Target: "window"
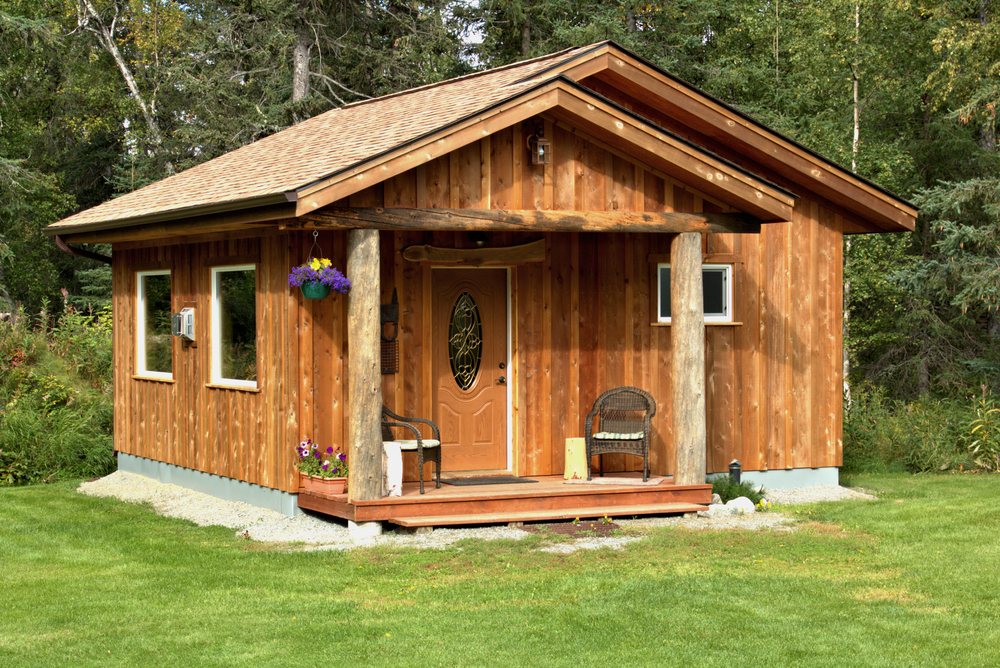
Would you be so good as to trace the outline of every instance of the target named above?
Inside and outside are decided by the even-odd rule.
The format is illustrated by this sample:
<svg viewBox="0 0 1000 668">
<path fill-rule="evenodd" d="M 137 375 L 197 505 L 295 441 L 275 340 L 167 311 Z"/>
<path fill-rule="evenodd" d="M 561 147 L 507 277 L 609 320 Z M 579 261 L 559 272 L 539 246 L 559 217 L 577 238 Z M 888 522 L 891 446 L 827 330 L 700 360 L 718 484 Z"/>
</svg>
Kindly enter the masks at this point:
<svg viewBox="0 0 1000 668">
<path fill-rule="evenodd" d="M 214 267 L 211 271 L 212 303 L 211 324 L 212 346 L 212 383 L 255 388 L 257 383 L 256 302 L 256 265 L 238 265 L 225 267 Z"/>
<path fill-rule="evenodd" d="M 171 274 L 169 270 L 137 272 L 137 282 L 136 375 L 153 378 L 172 379 L 172 355 L 173 339 L 171 331 Z"/>
<path fill-rule="evenodd" d="M 732 322 L 732 265 L 712 264 L 706 264 L 702 266 L 703 278 L 704 314 L 706 322 Z M 670 322 L 671 318 L 670 287 L 670 264 L 658 264 L 658 322 Z"/>
</svg>

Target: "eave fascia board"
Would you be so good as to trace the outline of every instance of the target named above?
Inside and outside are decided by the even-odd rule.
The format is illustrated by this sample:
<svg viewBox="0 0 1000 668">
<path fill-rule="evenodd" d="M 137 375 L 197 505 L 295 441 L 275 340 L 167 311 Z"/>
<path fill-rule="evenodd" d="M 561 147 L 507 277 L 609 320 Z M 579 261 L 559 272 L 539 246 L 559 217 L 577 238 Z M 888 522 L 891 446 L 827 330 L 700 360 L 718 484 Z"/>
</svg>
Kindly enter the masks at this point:
<svg viewBox="0 0 1000 668">
<path fill-rule="evenodd" d="M 116 243 L 141 239 L 164 238 L 214 233 L 220 231 L 245 229 L 251 226 L 261 227 L 271 225 L 277 226 L 277 221 L 294 217 L 294 204 L 286 201 L 281 204 L 199 216 L 177 218 L 127 227 L 108 227 L 101 229 L 64 228 L 56 232 L 68 243 Z"/>
<path fill-rule="evenodd" d="M 273 219 L 288 217 L 294 214 L 294 207 L 290 204 L 287 193 L 278 193 L 258 197 L 164 211 L 153 214 L 78 224 L 54 224 L 41 229 L 49 238 L 59 235 L 64 237 L 154 224 L 237 213 L 244 211 L 251 217 L 259 217 L 274 208 Z M 257 209 L 257 214 L 250 213 Z"/>
</svg>

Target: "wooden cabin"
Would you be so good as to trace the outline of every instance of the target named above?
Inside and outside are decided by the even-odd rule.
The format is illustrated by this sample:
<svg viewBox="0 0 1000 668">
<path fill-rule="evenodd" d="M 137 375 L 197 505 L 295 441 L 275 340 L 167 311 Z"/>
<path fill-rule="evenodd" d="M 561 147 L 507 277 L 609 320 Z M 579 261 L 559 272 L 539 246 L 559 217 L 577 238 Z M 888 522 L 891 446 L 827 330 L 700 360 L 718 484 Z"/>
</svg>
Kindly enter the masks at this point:
<svg viewBox="0 0 1000 668">
<path fill-rule="evenodd" d="M 917 210 L 905 201 L 791 141 L 611 42 L 603 42 L 337 109 L 46 228 L 62 244 L 113 243 L 116 448 L 120 467 L 222 496 L 294 512 L 299 505 L 356 521 L 457 516 L 462 522 L 531 519 L 545 509 L 571 517 L 582 508 L 629 508 L 629 514 L 669 510 L 668 503 L 707 503 L 706 474 L 723 473 L 738 459 L 746 477 L 769 487 L 835 484 L 842 459 L 842 235 L 913 230 Z M 583 437 L 585 416 L 600 393 L 623 384 L 644 388 L 656 399 L 649 467 L 665 483 L 651 488 L 562 484 L 566 438 Z M 382 499 L 380 408 L 382 403 L 401 415 L 432 418 L 441 426 L 444 476 L 502 472 L 544 483 L 491 488 L 429 488 L 423 497 L 408 482 L 401 499 Z M 305 438 L 346 450 L 352 467 L 348 495 L 335 498 L 300 497 L 294 446 Z M 449 363 L 447 327 L 458 294 L 472 294 L 483 318 L 483 351 L 478 374 L 459 392 Z M 312 301 L 286 283 L 290 269 L 317 254 L 314 242 L 354 284 L 348 294 Z M 380 306 L 389 304 L 398 295 L 398 338 L 382 351 Z M 162 316 L 193 312 L 191 339 L 164 335 Z M 642 470 L 632 455 L 608 455 L 592 464 L 606 473 Z M 406 481 L 417 480 L 415 459 L 406 459 Z M 231 311 L 243 319 L 235 328 L 218 314 Z"/>
</svg>

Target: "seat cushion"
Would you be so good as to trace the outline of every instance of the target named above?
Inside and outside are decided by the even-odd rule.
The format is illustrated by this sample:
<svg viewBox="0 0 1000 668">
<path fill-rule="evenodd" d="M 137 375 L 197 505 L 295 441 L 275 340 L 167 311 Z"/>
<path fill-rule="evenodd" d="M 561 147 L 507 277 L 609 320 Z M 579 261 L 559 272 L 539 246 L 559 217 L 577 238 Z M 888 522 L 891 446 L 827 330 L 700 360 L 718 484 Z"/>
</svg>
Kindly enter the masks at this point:
<svg viewBox="0 0 1000 668">
<path fill-rule="evenodd" d="M 593 438 L 599 440 L 642 440 L 644 436 L 644 432 L 626 433 L 600 432 L 593 435 Z"/>
<path fill-rule="evenodd" d="M 410 450 L 416 450 L 418 441 L 414 439 L 412 440 L 396 440 L 395 442 L 400 445 L 401 450 L 405 451 Z M 422 442 L 424 448 L 431 448 L 440 446 L 440 441 L 433 439 L 424 439 Z"/>
</svg>

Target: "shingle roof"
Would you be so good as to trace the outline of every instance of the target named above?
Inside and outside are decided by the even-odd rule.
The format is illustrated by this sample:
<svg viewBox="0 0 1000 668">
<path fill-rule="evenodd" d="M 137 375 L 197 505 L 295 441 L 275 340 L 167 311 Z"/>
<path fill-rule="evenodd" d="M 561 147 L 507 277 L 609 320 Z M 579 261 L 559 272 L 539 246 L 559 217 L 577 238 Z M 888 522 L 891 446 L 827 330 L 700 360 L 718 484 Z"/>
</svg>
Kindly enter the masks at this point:
<svg viewBox="0 0 1000 668">
<path fill-rule="evenodd" d="M 101 223 L 133 220 L 168 212 L 197 211 L 200 207 L 272 197 L 283 198 L 284 194 L 341 171 L 370 157 L 403 145 L 438 128 L 445 126 L 516 95 L 526 87 L 538 84 L 532 77 L 592 49 L 594 45 L 567 50 L 536 59 L 334 109 L 160 181 L 57 222 L 47 228 L 53 232 Z"/>
</svg>

